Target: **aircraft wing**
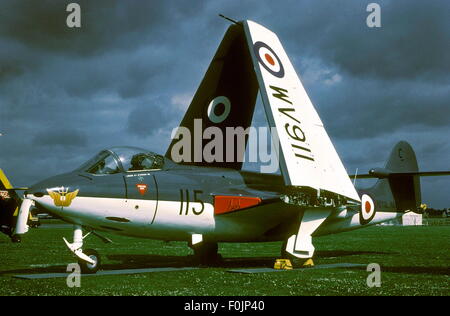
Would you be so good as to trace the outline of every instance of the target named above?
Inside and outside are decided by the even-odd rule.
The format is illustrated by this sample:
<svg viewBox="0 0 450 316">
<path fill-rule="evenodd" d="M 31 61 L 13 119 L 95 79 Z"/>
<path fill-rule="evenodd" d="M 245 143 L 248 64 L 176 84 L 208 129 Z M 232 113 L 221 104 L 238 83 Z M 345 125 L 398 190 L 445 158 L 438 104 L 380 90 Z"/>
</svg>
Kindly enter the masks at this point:
<svg viewBox="0 0 450 316">
<path fill-rule="evenodd" d="M 210 139 L 218 136 L 211 131 L 220 131 L 222 135 L 226 135 L 228 129 L 241 129 L 245 132 L 251 124 L 258 90 L 258 84 L 253 71 L 253 66 L 242 26 L 233 24 L 228 29 L 203 79 L 188 108 L 177 132 L 172 135 L 172 141 L 166 153 L 166 157 L 180 164 L 226 168 L 240 170 L 242 166 L 248 137 L 244 137 L 241 141 L 222 141 L 223 148 L 215 148 L 214 153 L 210 150 Z M 186 135 L 190 135 L 194 141 L 187 142 L 181 150 L 180 145 L 184 144 Z M 202 135 L 209 135 L 207 140 Z"/>
<path fill-rule="evenodd" d="M 273 141 L 280 143 L 278 155 L 283 176 L 286 185 L 291 186 L 309 187 L 318 190 L 324 190 L 338 194 L 354 200 L 361 201 L 327 133 L 319 116 L 309 98 L 277 36 L 271 31 L 252 21 L 244 21 L 243 24 L 254 68 L 258 82 L 267 118 L 270 126 L 275 128 L 278 135 L 272 134 Z"/>
</svg>

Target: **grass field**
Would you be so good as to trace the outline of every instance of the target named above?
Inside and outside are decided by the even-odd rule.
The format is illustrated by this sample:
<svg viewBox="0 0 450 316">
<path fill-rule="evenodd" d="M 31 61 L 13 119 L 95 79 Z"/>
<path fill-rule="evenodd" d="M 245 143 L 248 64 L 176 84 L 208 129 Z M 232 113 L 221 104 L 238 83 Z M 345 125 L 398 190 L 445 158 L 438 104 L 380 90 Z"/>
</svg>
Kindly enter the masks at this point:
<svg viewBox="0 0 450 316">
<path fill-rule="evenodd" d="M 71 238 L 72 231 L 66 228 L 32 229 L 24 238 L 22 244 L 12 244 L 6 236 L 0 236 L 0 295 L 234 295 L 450 295 L 450 226 L 445 226 L 431 227 L 373 227 L 357 231 L 323 237 L 315 239 L 316 253 L 315 264 L 321 264 L 346 262 L 363 264 L 378 263 L 381 267 L 381 288 L 369 288 L 366 283 L 369 272 L 362 268 L 354 269 L 299 270 L 279 273 L 237 274 L 226 272 L 232 268 L 271 267 L 280 250 L 281 243 L 240 244 L 220 244 L 220 251 L 225 259 L 220 266 L 186 271 L 147 273 L 135 275 L 99 276 L 81 278 L 81 288 L 68 288 L 65 278 L 39 280 L 24 280 L 13 278 L 12 275 L 37 273 L 64 272 L 68 263 L 75 261 L 62 242 L 62 236 Z M 193 266 L 191 252 L 185 243 L 174 242 L 170 243 L 113 236 L 109 236 L 114 244 L 104 244 L 95 237 L 88 237 L 87 247 L 96 249 L 102 256 L 104 270 L 117 269 L 177 266 Z"/>
</svg>

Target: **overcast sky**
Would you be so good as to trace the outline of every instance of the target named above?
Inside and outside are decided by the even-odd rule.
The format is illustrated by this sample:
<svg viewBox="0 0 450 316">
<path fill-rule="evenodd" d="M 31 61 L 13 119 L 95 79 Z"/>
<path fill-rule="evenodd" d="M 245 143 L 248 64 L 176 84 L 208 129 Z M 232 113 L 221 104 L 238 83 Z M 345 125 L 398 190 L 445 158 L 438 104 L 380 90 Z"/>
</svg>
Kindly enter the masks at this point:
<svg viewBox="0 0 450 316">
<path fill-rule="evenodd" d="M 410 142 L 416 152 L 422 170 L 449 170 L 450 144 L 450 1 L 377 1 L 381 7 L 381 28 L 368 28 L 366 22 L 368 1 L 355 0 L 341 1 L 233 1 L 75 1 L 81 5 L 82 28 L 70 30 L 66 25 L 66 5 L 73 1 L 43 1 L 2 0 L 0 4 L 0 134 L 0 164 L 15 185 L 29 185 L 49 176 L 73 169 L 102 149 L 114 145 L 134 145 L 164 154 L 170 141 L 170 133 L 179 123 L 229 24 L 216 15 L 222 13 L 237 20 L 250 19 L 267 27 L 277 33 L 320 115 L 349 173 L 365 172 L 370 168 L 384 165 L 391 149 L 400 139 Z M 436 208 L 450 207 L 450 177 L 422 178 L 423 201 Z M 254 121 L 255 126 L 266 125 L 262 107 L 258 101 Z"/>
</svg>

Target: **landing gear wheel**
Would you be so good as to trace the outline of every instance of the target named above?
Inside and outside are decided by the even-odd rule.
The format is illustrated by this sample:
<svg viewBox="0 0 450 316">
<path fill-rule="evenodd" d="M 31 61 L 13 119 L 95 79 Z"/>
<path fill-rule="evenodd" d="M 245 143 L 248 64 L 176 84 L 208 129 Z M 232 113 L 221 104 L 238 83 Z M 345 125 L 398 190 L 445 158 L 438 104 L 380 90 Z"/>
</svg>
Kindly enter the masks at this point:
<svg viewBox="0 0 450 316">
<path fill-rule="evenodd" d="M 96 250 L 90 249 L 88 249 L 82 252 L 85 254 L 93 260 L 95 261 L 95 264 L 91 264 L 81 260 L 78 261 L 79 264 L 81 269 L 81 272 L 85 274 L 95 274 L 98 270 L 100 266 L 101 262 L 100 256 Z"/>
<path fill-rule="evenodd" d="M 218 252 L 218 244 L 216 243 L 201 243 L 201 244 L 190 247 L 193 249 L 195 258 L 200 264 L 207 265 L 219 263 L 222 259 L 222 257 Z"/>
<path fill-rule="evenodd" d="M 20 243 L 21 241 L 21 236 L 19 235 L 12 235 L 11 238 L 11 242 L 16 243 Z"/>
<path fill-rule="evenodd" d="M 288 240 L 284 241 L 281 247 L 280 254 L 282 259 L 288 259 L 290 260 L 295 258 L 295 257 L 286 251 L 287 243 L 287 241 Z"/>
</svg>

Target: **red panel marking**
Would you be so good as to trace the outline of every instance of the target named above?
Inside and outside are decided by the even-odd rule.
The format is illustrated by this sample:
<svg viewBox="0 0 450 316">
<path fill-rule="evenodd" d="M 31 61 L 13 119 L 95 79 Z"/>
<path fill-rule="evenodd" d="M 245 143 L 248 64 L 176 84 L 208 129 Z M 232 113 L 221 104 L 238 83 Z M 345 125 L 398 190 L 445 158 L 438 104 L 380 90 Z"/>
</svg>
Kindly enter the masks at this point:
<svg viewBox="0 0 450 316">
<path fill-rule="evenodd" d="M 365 204 L 365 209 L 366 213 L 370 213 L 371 209 L 371 205 L 369 201 L 366 201 Z"/>
<path fill-rule="evenodd" d="M 214 196 L 214 214 L 217 215 L 235 211 L 255 206 L 259 205 L 261 203 L 261 199 L 257 197 L 252 197 L 230 196 Z"/>
<path fill-rule="evenodd" d="M 140 194 L 143 195 L 147 192 L 148 188 L 148 185 L 146 184 L 136 184 L 136 186 Z"/>
<path fill-rule="evenodd" d="M 269 63 L 270 64 L 273 66 L 275 65 L 275 61 L 274 60 L 270 55 L 266 53 L 265 56 L 265 58 Z"/>
</svg>

